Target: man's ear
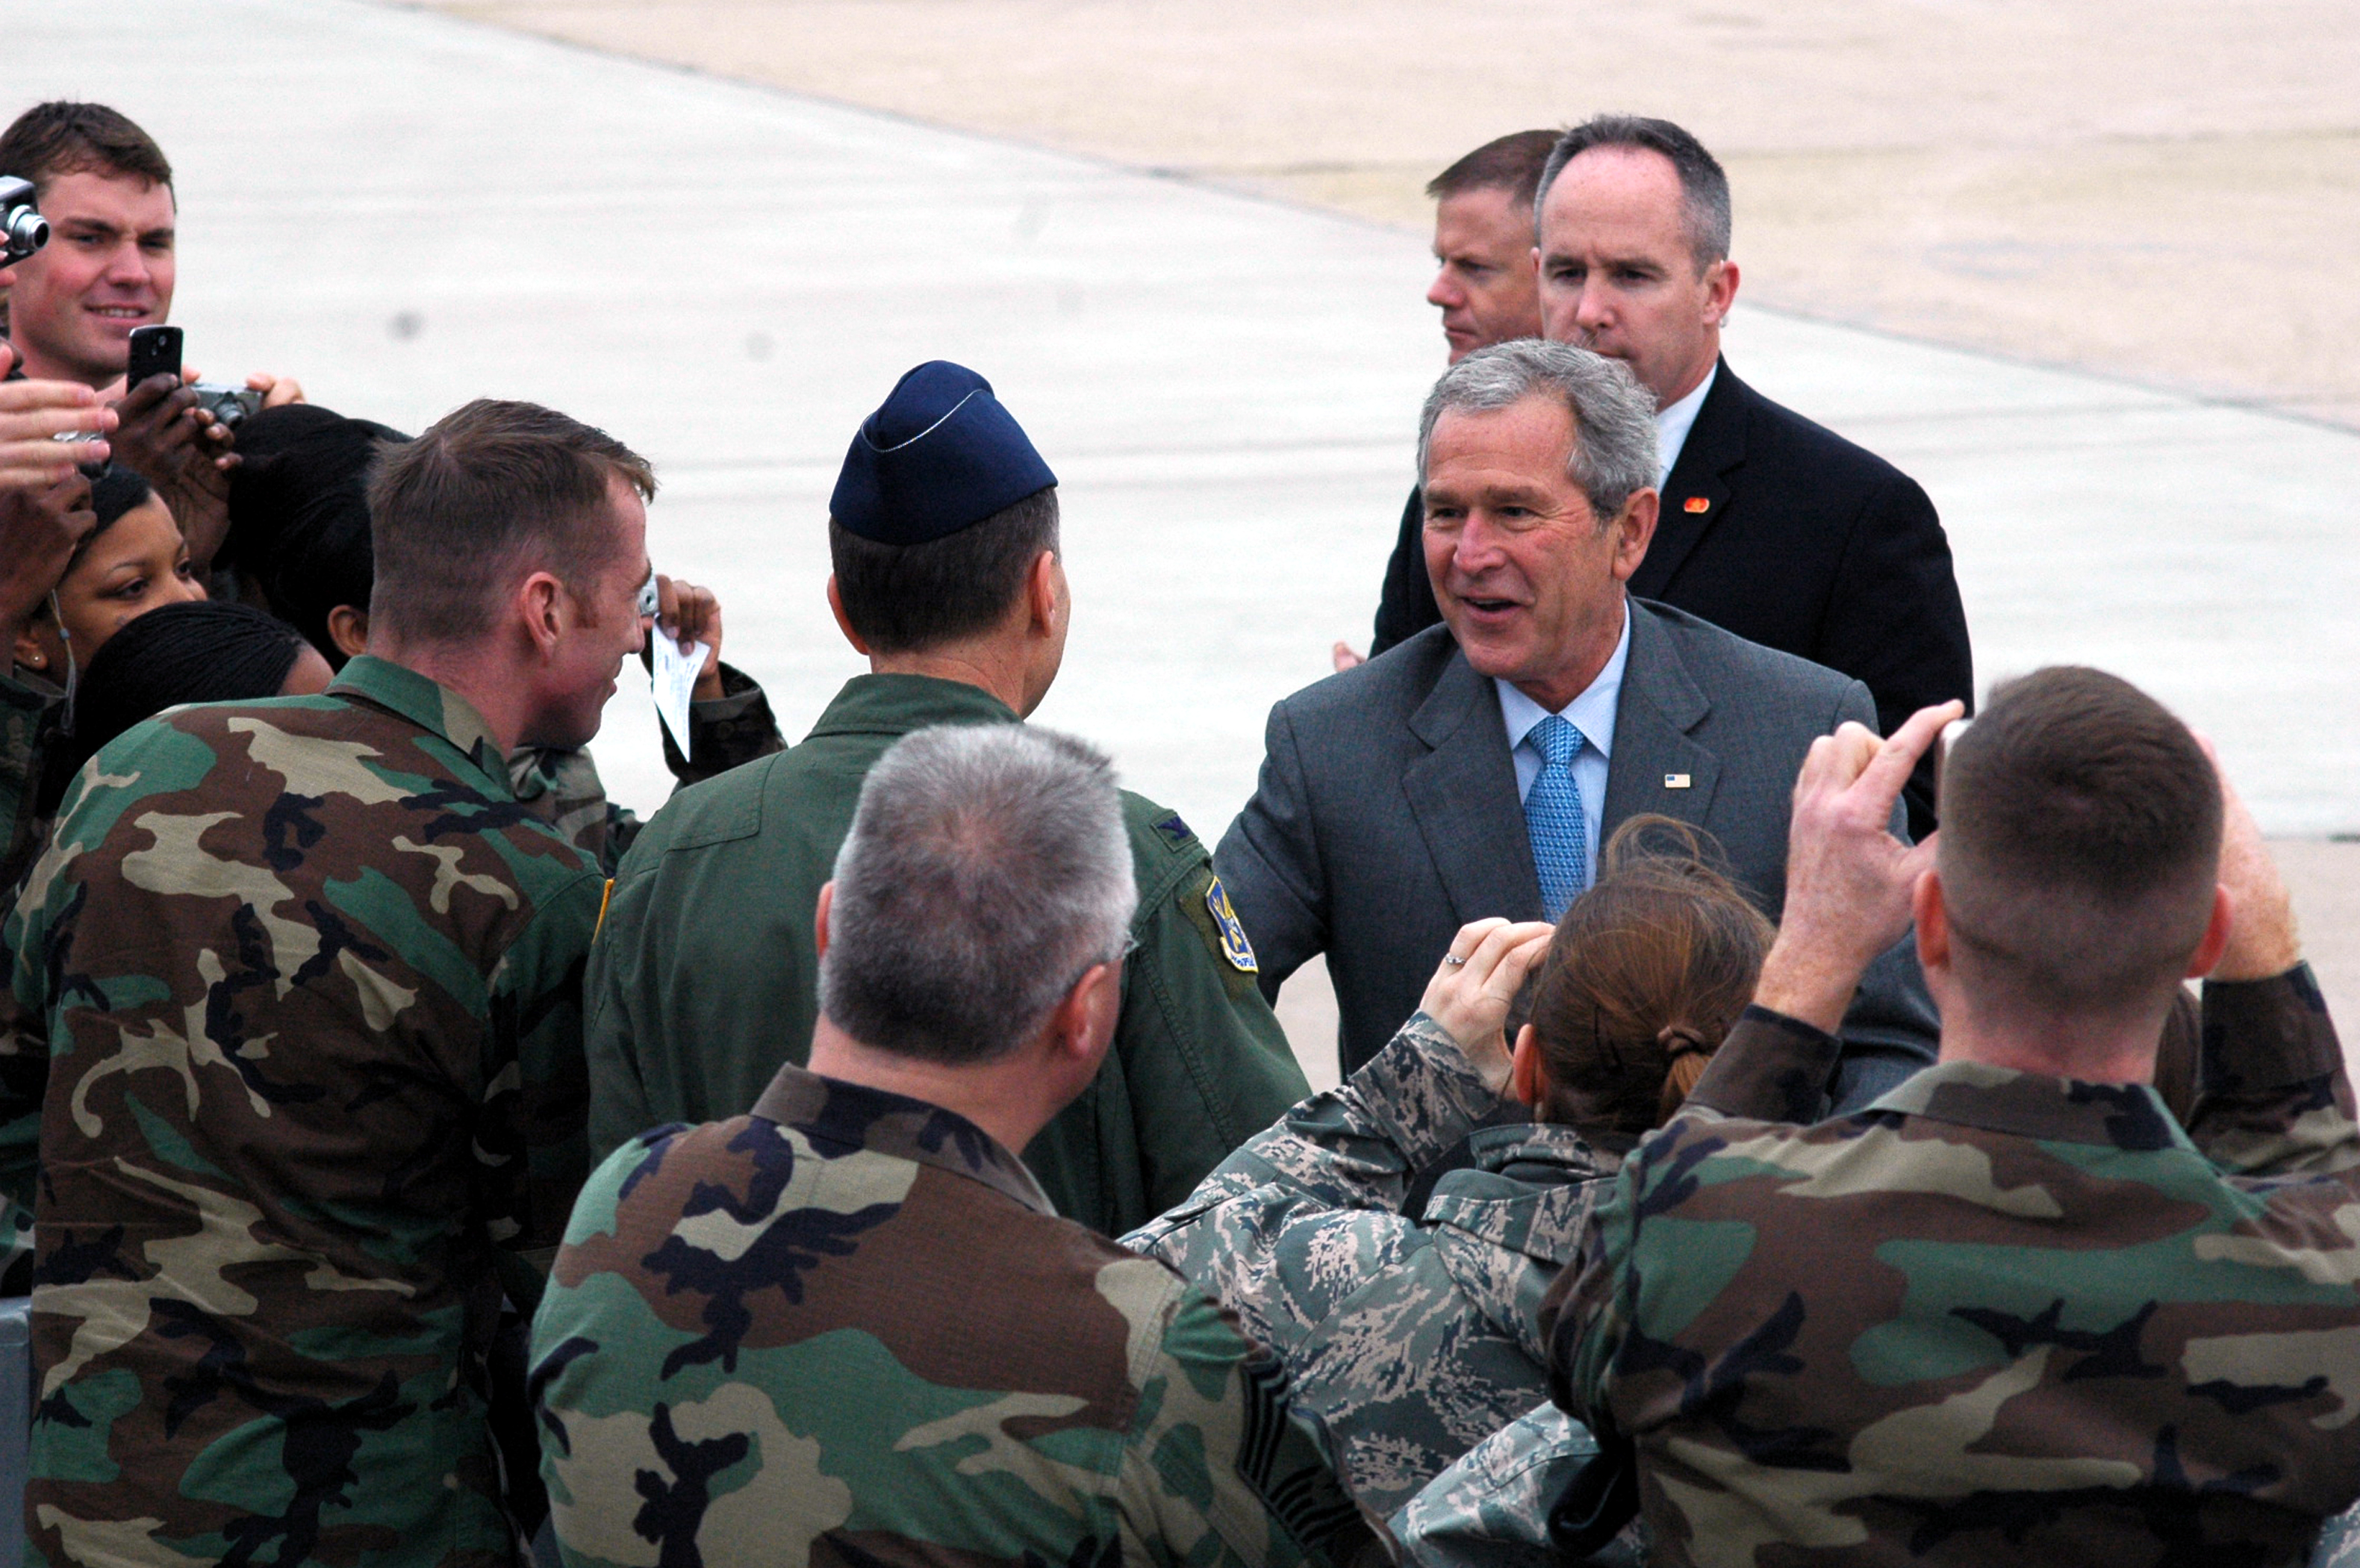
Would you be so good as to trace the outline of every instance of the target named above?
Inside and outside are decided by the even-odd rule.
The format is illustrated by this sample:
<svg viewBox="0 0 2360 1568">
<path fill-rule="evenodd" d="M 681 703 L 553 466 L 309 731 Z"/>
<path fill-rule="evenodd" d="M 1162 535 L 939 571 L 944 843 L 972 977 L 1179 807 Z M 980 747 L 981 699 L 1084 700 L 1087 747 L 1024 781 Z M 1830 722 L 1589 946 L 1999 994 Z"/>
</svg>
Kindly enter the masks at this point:
<svg viewBox="0 0 2360 1568">
<path fill-rule="evenodd" d="M 1059 1069 L 1074 1073 L 1073 1091 L 1076 1095 L 1097 1071 L 1115 1031 L 1120 1012 L 1121 971 L 1120 963 L 1102 963 L 1087 970 L 1053 1013 L 1048 1026 L 1051 1058 Z"/>
<path fill-rule="evenodd" d="M 1529 1108 L 1538 1109 L 1544 1103 L 1548 1086 L 1535 1026 L 1527 1022 L 1520 1030 L 1512 1053 L 1510 1086 L 1513 1098 Z"/>
<path fill-rule="evenodd" d="M 1709 266 L 1707 269 L 1706 313 L 1710 324 L 1721 325 L 1732 308 L 1740 284 L 1740 269 L 1735 262 L 1724 258 Z"/>
<path fill-rule="evenodd" d="M 1912 889 L 1912 905 L 1918 954 L 1921 966 L 1929 969 L 1949 967 L 1950 959 L 1947 915 L 1938 870 L 1928 869 L 1920 874 Z"/>
<path fill-rule="evenodd" d="M 348 605 L 338 605 L 329 612 L 326 624 L 330 638 L 342 655 L 347 659 L 362 655 L 366 651 L 368 630 L 368 617 L 366 609 Z"/>
<path fill-rule="evenodd" d="M 569 614 L 567 591 L 562 581 L 550 572 L 537 571 L 525 577 L 516 589 L 513 603 L 521 624 L 544 660 L 553 656 L 565 630 Z"/>
<path fill-rule="evenodd" d="M 854 628 L 845 610 L 835 575 L 831 573 L 825 586 L 825 596 L 833 616 L 842 634 L 857 652 L 865 657 L 871 656 L 871 651 L 868 643 Z"/>
<path fill-rule="evenodd" d="M 1617 581 L 1627 582 L 1643 563 L 1657 522 L 1660 500 L 1657 491 L 1649 487 L 1633 492 L 1612 526 L 1619 531 L 1612 569 Z"/>
<path fill-rule="evenodd" d="M 1047 633 L 1057 626 L 1060 602 L 1058 557 L 1054 551 L 1043 550 L 1035 559 L 1026 579 L 1026 603 L 1030 630 L 1037 633 Z"/>
<path fill-rule="evenodd" d="M 2233 901 L 2227 886 L 2216 884 L 2212 908 L 2207 928 L 2186 970 L 2187 978 L 2194 979 L 2206 975 L 2219 964 L 2232 934 L 2234 924 Z"/>
<path fill-rule="evenodd" d="M 831 940 L 830 927 L 834 884 L 832 880 L 824 884 L 817 896 L 814 916 L 814 937 L 815 957 L 825 957 Z"/>
</svg>

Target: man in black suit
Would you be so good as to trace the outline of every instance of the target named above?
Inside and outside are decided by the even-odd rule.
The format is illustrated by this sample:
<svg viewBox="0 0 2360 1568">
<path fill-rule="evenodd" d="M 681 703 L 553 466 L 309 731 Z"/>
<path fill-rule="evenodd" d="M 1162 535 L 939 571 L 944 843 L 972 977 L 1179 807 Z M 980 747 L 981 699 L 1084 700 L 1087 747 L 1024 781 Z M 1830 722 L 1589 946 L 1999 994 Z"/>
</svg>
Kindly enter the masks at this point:
<svg viewBox="0 0 2360 1568">
<path fill-rule="evenodd" d="M 1531 338 L 1479 351 L 1447 371 L 1426 403 L 1419 445 L 1426 507 L 1423 554 L 1447 619 L 1386 654 L 1300 691 L 1273 708 L 1258 791 L 1221 841 L 1215 863 L 1256 951 L 1265 995 L 1315 953 L 1326 952 L 1338 1003 L 1340 1059 L 1349 1071 L 1371 1058 L 1417 1006 L 1424 983 L 1462 923 L 1490 916 L 1555 920 L 1594 873 L 1599 849 L 1632 816 L 1660 812 L 1699 826 L 1720 840 L 1736 877 L 1775 918 L 1782 900 L 1790 791 L 1810 744 L 1846 720 L 1874 721 L 1873 699 L 1859 681 L 1742 640 L 1682 612 L 1630 599 L 1624 587 L 1648 553 L 1657 514 L 1655 404 L 1624 367 L 1581 350 Z M 1851 1053 L 1839 1097 L 1858 1103 L 1929 1060 L 1936 1024 L 1907 943 L 1873 969 L 1843 1031 Z"/>
<path fill-rule="evenodd" d="M 1969 642 L 1946 537 L 1924 490 L 1885 461 L 1753 391 L 1720 358 L 1721 330 L 1739 287 L 1739 268 L 1729 258 L 1731 196 L 1723 170 L 1690 133 L 1666 121 L 1611 115 L 1579 125 L 1560 137 L 1541 177 L 1535 207 L 1539 298 L 1546 336 L 1625 361 L 1658 405 L 1661 522 L 1630 591 L 1681 609 L 1748 639 L 1851 674 L 1870 687 L 1884 732 L 1920 707 L 1973 697 Z M 1911 826 L 1919 835 L 1932 827 L 1929 762 L 1910 790 Z M 1380 609 L 1380 624 L 1406 626 L 1419 619 L 1416 607 Z M 1388 599 L 1416 586 L 1388 575 Z"/>
</svg>

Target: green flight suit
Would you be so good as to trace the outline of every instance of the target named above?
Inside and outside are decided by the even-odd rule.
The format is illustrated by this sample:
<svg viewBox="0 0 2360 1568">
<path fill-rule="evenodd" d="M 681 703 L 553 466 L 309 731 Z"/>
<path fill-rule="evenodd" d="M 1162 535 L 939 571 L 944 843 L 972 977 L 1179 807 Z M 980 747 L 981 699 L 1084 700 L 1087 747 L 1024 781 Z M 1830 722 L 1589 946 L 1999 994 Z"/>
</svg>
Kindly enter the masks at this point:
<svg viewBox="0 0 2360 1568">
<path fill-rule="evenodd" d="M 930 677 L 873 674 L 850 680 L 799 746 L 683 791 L 650 819 L 619 865 L 586 982 L 592 1141 L 598 1158 L 654 1124 L 708 1122 L 748 1113 L 783 1061 L 806 1062 L 816 1014 L 814 915 L 869 768 L 901 736 L 932 725 L 1016 722 L 1012 710 L 979 687 Z M 1187 1196 L 1216 1164 L 1309 1092 L 1280 1027 L 1257 989 L 1253 958 L 1199 839 L 1175 813 L 1126 791 L 1124 806 L 1141 893 L 1116 1038 L 1094 1083 L 1032 1143 L 1023 1156 L 1060 1213 L 1111 1235 L 1140 1225 Z"/>
</svg>

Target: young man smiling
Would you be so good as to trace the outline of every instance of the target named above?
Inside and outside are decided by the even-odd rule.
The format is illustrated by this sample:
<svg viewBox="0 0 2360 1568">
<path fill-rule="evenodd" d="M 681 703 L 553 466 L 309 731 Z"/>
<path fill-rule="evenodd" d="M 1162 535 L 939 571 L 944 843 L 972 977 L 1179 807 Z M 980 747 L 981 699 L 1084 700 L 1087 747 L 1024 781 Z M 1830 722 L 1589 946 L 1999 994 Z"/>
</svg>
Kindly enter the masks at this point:
<svg viewBox="0 0 2360 1568">
<path fill-rule="evenodd" d="M 157 142 L 128 117 L 104 104 L 52 101 L 25 111 L 0 137 L 0 172 L 30 181 L 52 236 L 48 246 L 16 266 L 7 297 L 6 331 L 24 377 L 89 386 L 110 399 L 121 421 L 111 439 L 115 457 L 157 486 L 183 530 L 199 573 L 208 570 L 226 529 L 227 473 L 235 465 L 229 432 L 195 407 L 196 396 L 160 379 L 140 389 L 125 385 L 132 332 L 168 321 L 177 280 L 177 204 L 171 167 Z M 294 380 L 259 372 L 246 380 L 269 405 L 302 400 L 302 389 Z"/>
</svg>

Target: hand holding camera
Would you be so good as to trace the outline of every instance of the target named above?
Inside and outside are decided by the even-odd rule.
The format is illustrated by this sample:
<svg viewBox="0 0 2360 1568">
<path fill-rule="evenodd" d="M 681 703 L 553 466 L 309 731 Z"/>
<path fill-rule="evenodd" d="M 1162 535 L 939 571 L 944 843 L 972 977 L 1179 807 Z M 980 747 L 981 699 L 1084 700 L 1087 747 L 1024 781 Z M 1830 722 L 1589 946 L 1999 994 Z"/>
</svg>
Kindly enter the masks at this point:
<svg viewBox="0 0 2360 1568">
<path fill-rule="evenodd" d="M 231 392 L 239 420 L 261 404 L 261 394 L 249 389 L 210 387 L 187 375 L 180 365 L 181 329 L 167 325 L 137 328 L 130 335 L 125 397 L 114 406 L 121 420 L 113 441 L 117 460 L 137 470 L 157 488 L 180 527 L 198 575 L 207 572 L 227 532 L 230 472 L 236 465 L 231 425 L 213 411 L 222 404 L 217 393 Z"/>
<path fill-rule="evenodd" d="M 42 490 L 65 480 L 80 466 L 107 461 L 110 450 L 105 438 L 117 423 L 117 417 L 91 389 L 77 383 L 40 380 L 0 381 L 0 490 Z M 13 368 L 14 352 L 0 343 L 0 378 Z"/>
</svg>

